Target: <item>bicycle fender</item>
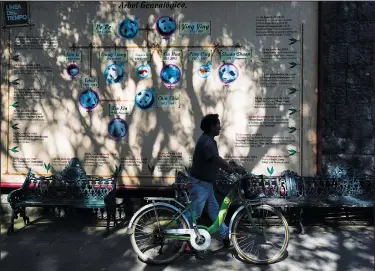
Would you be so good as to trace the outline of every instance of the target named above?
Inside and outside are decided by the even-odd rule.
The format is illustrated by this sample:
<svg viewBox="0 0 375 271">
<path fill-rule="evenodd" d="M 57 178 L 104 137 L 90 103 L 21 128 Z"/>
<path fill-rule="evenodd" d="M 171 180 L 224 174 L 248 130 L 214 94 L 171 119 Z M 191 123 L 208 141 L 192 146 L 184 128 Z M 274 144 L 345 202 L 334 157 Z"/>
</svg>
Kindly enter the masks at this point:
<svg viewBox="0 0 375 271">
<path fill-rule="evenodd" d="M 133 234 L 132 229 L 131 230 L 133 224 L 135 220 L 139 215 L 141 213 L 145 210 L 151 207 L 156 206 L 163 206 L 168 207 L 172 209 L 181 214 L 182 214 L 182 218 L 184 219 L 190 229 L 190 223 L 189 223 L 187 218 L 186 218 L 185 214 L 181 213 L 181 210 L 176 207 L 175 206 L 168 203 L 162 202 L 154 202 L 156 203 L 151 203 L 144 206 L 135 213 L 132 217 L 128 225 L 127 229 L 126 234 L 129 235 Z"/>
<path fill-rule="evenodd" d="M 231 221 L 230 219 L 229 230 L 229 239 L 231 238 L 232 234 L 232 227 L 235 219 L 238 215 L 245 207 L 243 204 L 242 206 L 241 206 L 238 208 L 237 209 L 232 216 Z"/>
</svg>

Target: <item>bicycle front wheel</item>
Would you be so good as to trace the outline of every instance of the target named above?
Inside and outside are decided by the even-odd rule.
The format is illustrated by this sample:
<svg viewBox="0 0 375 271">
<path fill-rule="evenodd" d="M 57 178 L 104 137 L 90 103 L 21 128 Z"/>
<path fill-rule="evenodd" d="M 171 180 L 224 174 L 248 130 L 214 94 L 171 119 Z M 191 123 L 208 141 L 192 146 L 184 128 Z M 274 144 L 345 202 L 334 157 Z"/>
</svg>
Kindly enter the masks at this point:
<svg viewBox="0 0 375 271">
<path fill-rule="evenodd" d="M 257 264 L 270 264 L 278 260 L 283 254 L 287 248 L 289 241 L 289 231 L 288 224 L 284 216 L 277 210 L 271 206 L 267 205 L 261 205 L 252 208 L 252 214 L 253 224 L 249 218 L 247 211 L 244 209 L 237 215 L 233 224 L 233 227 L 231 239 L 238 254 L 244 259 L 249 262 Z"/>
<path fill-rule="evenodd" d="M 171 229 L 189 229 L 188 225 L 184 218 L 181 215 L 178 219 L 174 219 L 179 216 L 177 211 L 167 206 L 151 206 L 137 216 L 132 226 L 132 231 L 133 233 L 130 238 L 133 248 L 143 262 L 154 264 L 165 264 L 171 262 L 181 255 L 187 245 L 187 241 L 172 239 L 166 239 L 163 233 L 164 230 Z"/>
</svg>

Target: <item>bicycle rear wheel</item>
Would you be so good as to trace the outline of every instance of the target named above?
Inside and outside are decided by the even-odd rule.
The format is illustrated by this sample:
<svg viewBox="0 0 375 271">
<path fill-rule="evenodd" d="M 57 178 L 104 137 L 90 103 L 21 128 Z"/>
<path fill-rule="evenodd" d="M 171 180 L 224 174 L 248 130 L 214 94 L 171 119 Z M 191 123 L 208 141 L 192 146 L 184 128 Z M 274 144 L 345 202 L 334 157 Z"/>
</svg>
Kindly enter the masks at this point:
<svg viewBox="0 0 375 271">
<path fill-rule="evenodd" d="M 283 254 L 287 248 L 289 241 L 289 230 L 287 221 L 279 211 L 268 205 L 262 205 L 252 208 L 253 212 L 251 215 L 253 219 L 254 225 L 250 222 L 246 210 L 244 209 L 238 214 L 234 221 L 231 239 L 238 254 L 244 259 L 249 262 L 257 264 L 269 264 L 278 260 Z M 258 231 L 254 228 L 257 227 Z"/>
<path fill-rule="evenodd" d="M 138 215 L 132 226 L 132 231 L 133 233 L 130 238 L 133 248 L 143 262 L 154 264 L 165 264 L 171 262 L 180 256 L 186 247 L 187 241 L 172 239 L 166 239 L 162 232 L 167 229 L 188 229 L 188 224 L 182 216 L 177 220 L 173 221 L 178 215 L 178 211 L 166 206 L 151 206 Z"/>
</svg>

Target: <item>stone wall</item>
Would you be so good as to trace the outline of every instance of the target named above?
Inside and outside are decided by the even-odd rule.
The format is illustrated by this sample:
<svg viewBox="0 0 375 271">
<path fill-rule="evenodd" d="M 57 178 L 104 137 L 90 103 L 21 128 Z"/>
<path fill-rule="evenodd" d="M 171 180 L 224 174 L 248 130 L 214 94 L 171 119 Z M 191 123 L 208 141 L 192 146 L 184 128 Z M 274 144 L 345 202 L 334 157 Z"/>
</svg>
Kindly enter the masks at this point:
<svg viewBox="0 0 375 271">
<path fill-rule="evenodd" d="M 369 174 L 375 174 L 375 149 L 374 130 L 375 108 L 374 104 L 375 96 L 374 78 L 375 72 L 374 60 L 375 44 L 375 27 L 374 23 L 375 9 L 375 2 L 320 2 L 320 9 L 320 78 L 321 110 L 322 160 L 322 174 L 329 174 L 336 166 L 348 166 L 353 169 Z"/>
</svg>

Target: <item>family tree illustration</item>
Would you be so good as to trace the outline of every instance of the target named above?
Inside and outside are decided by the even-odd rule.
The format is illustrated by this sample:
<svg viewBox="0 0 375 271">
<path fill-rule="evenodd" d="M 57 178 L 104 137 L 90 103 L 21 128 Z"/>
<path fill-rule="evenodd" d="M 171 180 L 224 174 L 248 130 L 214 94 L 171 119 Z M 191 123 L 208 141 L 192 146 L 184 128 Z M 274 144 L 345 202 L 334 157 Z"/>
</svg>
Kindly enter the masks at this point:
<svg viewBox="0 0 375 271">
<path fill-rule="evenodd" d="M 163 66 L 160 72 L 160 79 L 167 88 L 171 90 L 181 81 L 182 74 L 178 62 L 183 56 L 183 49 L 188 49 L 188 55 L 189 61 L 199 60 L 206 62 L 196 72 L 203 79 L 208 79 L 212 72 L 212 57 L 217 53 L 223 61 L 216 74 L 225 87 L 229 88 L 230 84 L 238 78 L 239 72 L 235 65 L 229 62 L 238 59 L 251 59 L 251 50 L 247 52 L 239 50 L 227 50 L 231 49 L 240 49 L 242 45 L 238 44 L 231 46 L 220 46 L 217 42 L 211 46 L 162 46 L 156 43 L 148 44 L 144 46 L 96 46 L 91 43 L 87 45 L 80 45 L 72 44 L 71 51 L 66 53 L 66 58 L 70 63 L 65 70 L 73 81 L 80 73 L 79 61 L 82 53 L 81 49 L 89 49 L 89 58 L 91 63 L 92 49 L 105 49 L 100 54 L 100 61 L 105 62 L 114 62 L 106 66 L 102 79 L 108 84 L 119 84 L 126 80 L 126 74 L 135 71 L 125 71 L 124 63 L 129 61 L 129 51 L 137 51 L 133 56 L 133 62 L 147 62 L 138 65 L 135 69 L 136 74 L 141 80 L 151 75 L 151 58 L 154 53 L 159 54 L 163 62 Z M 146 41 L 150 31 L 156 31 L 163 39 L 168 40 L 171 36 L 179 32 L 209 33 L 211 25 L 205 22 L 185 23 L 180 24 L 180 30 L 175 19 L 169 16 L 162 16 L 156 22 L 152 29 L 149 25 L 142 29 L 137 18 L 126 18 L 117 25 L 113 24 L 93 24 L 93 33 L 100 34 L 113 33 L 125 40 L 131 40 L 137 37 L 141 31 L 147 31 Z M 134 105 L 141 110 L 149 110 L 158 106 L 158 100 L 160 107 L 167 107 L 179 101 L 179 97 L 175 95 L 158 95 L 153 87 L 137 92 L 134 98 Z M 96 89 L 98 85 L 99 77 L 93 77 L 83 77 L 81 86 L 84 90 L 80 93 L 79 100 L 80 105 L 87 111 L 93 111 L 102 100 Z M 119 141 L 126 137 L 129 127 L 126 120 L 116 117 L 108 124 L 108 135 Z M 110 108 L 111 114 L 115 115 L 122 108 L 115 105 Z M 147 49 L 146 53 L 138 49 Z M 129 108 L 122 107 L 125 112 Z M 91 64 L 89 70 L 91 71 Z"/>
<path fill-rule="evenodd" d="M 221 85 L 220 91 L 229 92 L 235 89 L 231 86 L 241 75 L 240 62 L 251 63 L 253 60 L 253 49 L 245 48 L 240 44 L 235 42 L 231 45 L 223 45 L 216 42 L 209 45 L 174 45 L 151 42 L 149 38 L 150 32 L 159 35 L 164 41 L 168 41 L 176 35 L 211 35 L 211 22 L 179 22 L 171 16 L 160 16 L 153 25 L 145 24 L 144 28 L 137 17 L 125 17 L 117 23 L 92 23 L 92 40 L 85 44 L 79 42 L 70 44 L 68 49 L 64 53 L 64 72 L 67 78 L 80 87 L 77 102 L 81 111 L 89 115 L 100 109 L 105 109 L 110 118 L 106 125 L 106 136 L 119 145 L 125 140 L 132 128 L 132 123 L 126 118 L 138 110 L 146 113 L 155 110 L 165 110 L 169 108 L 180 108 L 181 102 L 188 103 L 190 101 L 181 101 L 181 90 L 180 85 L 184 76 L 181 66 L 183 58 L 190 62 L 198 62 L 194 65 L 193 74 L 198 80 L 207 81 L 218 78 Z M 275 87 L 276 81 L 280 81 L 283 89 L 283 96 L 298 96 L 299 104 L 303 102 L 303 84 L 299 83 L 300 79 L 298 75 L 292 80 L 279 75 L 275 76 L 271 73 L 262 77 L 264 86 Z M 153 85 L 137 90 L 131 99 L 124 99 L 125 91 L 119 91 L 108 94 L 101 89 L 104 83 L 106 87 L 121 86 L 116 89 L 121 89 L 128 79 L 135 75 L 141 81 L 157 77 L 161 84 L 159 86 Z M 301 69 L 301 78 L 303 74 L 303 50 L 300 52 L 302 59 L 290 52 L 269 51 L 266 47 L 263 51 L 264 60 L 279 54 L 287 61 L 287 70 Z M 254 147 L 259 149 L 269 138 L 255 134 L 237 132 L 235 136 L 235 147 L 240 148 Z M 303 147 L 301 141 L 298 147 L 288 148 L 284 156 L 268 156 L 269 162 L 265 163 L 265 171 L 270 175 L 274 174 L 273 162 L 280 163 L 299 153 L 301 172 Z M 300 118 L 300 127 L 296 127 L 299 120 L 286 127 L 288 134 L 300 133 L 299 138 L 303 138 L 302 107 L 298 108 L 290 103 L 286 103 L 289 118 Z M 254 115 L 248 117 L 249 127 L 260 125 L 272 127 L 279 125 L 283 121 L 276 116 L 268 120 L 266 116 L 258 116 Z M 284 102 L 284 97 L 266 99 L 255 97 L 255 104 L 260 108 L 266 108 L 268 102 L 277 105 Z M 285 47 L 303 42 L 303 36 L 289 35 Z M 93 41 L 96 35 L 103 40 L 114 35 L 121 43 L 108 44 L 108 42 L 98 43 Z M 95 59 L 92 54 L 99 51 L 98 57 L 101 67 L 106 67 L 96 74 L 92 73 Z M 19 152 L 19 146 L 11 146 L 8 134 L 7 144 L 10 153 L 15 154 Z M 149 175 L 154 175 L 155 164 L 148 161 L 146 165 Z M 51 163 L 44 160 L 42 165 L 48 174 L 51 169 Z M 144 34 L 146 44 L 138 45 L 136 41 L 139 36 Z M 18 123 L 9 121 L 10 128 L 15 131 L 19 130 Z M 174 157 L 181 158 L 180 154 L 171 152 L 165 155 Z M 14 108 L 18 107 L 19 102 L 15 101 L 9 105 Z M 135 45 L 125 45 L 125 41 L 133 41 Z M 8 83 L 17 87 L 17 79 Z M 161 173 L 169 173 L 172 166 Z M 189 164 L 181 167 L 189 171 Z M 12 61 L 17 61 L 17 56 L 12 56 Z M 8 157 L 7 155 L 6 172 L 8 172 Z M 131 61 L 134 65 L 125 65 Z M 303 35 L 303 24 L 300 31 Z M 151 80 L 154 85 L 156 80 Z"/>
</svg>

